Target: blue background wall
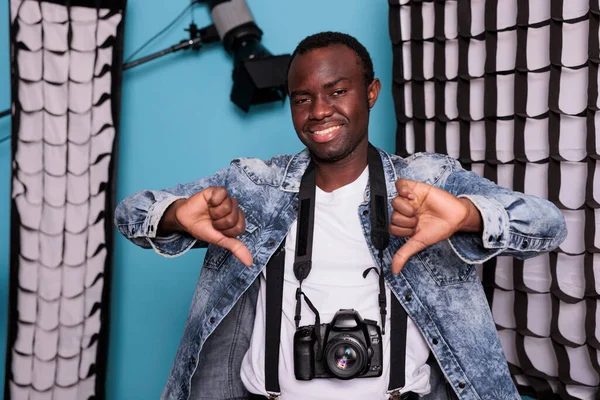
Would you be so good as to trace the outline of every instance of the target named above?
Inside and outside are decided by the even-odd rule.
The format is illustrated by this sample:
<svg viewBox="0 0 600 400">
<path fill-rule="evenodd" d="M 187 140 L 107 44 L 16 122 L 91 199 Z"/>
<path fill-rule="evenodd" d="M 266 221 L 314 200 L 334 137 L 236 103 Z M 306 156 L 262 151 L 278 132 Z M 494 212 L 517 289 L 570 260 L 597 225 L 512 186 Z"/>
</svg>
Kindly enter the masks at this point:
<svg viewBox="0 0 600 400">
<path fill-rule="evenodd" d="M 299 151 L 302 147 L 292 128 L 288 104 L 270 104 L 253 109 L 248 116 L 237 110 L 230 100 L 232 61 L 219 44 L 194 54 L 187 52 L 171 55 L 125 72 L 123 83 L 122 115 L 118 171 L 118 199 L 141 189 L 166 187 L 210 174 L 228 165 L 230 159 L 241 156 L 270 157 L 275 154 Z M 192 251 L 177 259 L 164 259 L 150 251 L 139 249 L 117 236 L 114 261 L 107 398 L 111 400 L 157 399 L 167 378 L 182 331 L 190 302 L 204 254 L 204 250 Z M 340 30 L 355 35 L 371 51 L 377 76 L 382 79 L 383 89 L 378 103 L 372 113 L 371 133 L 374 144 L 393 152 L 395 123 L 391 93 L 391 46 L 388 34 L 388 1 L 342 0 L 310 0 L 294 1 L 268 0 L 246 0 L 264 34 L 263 43 L 273 54 L 290 53 L 303 37 L 321 30 Z M 125 38 L 125 57 L 179 13 L 189 2 L 185 0 L 128 0 Z M 10 173 L 10 141 L 0 143 L 0 388 L 3 388 L 8 276 Z M 3 2 L 0 11 L 0 109 L 8 108 L 10 99 L 8 31 L 8 2 Z M 182 21 L 140 55 L 159 50 L 177 43 L 188 34 L 182 30 L 191 22 L 187 14 Z M 207 10 L 199 5 L 194 12 L 198 26 L 207 26 L 210 22 Z M 10 134 L 10 123 L 7 118 L 0 120 L 0 138 Z"/>
</svg>

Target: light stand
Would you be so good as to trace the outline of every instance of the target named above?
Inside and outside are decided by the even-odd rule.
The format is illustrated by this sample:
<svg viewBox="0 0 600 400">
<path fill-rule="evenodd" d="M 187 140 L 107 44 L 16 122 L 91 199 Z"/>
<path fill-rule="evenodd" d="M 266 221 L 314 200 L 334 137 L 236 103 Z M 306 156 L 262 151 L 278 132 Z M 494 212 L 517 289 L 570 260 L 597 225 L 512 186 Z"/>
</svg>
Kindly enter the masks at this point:
<svg viewBox="0 0 600 400">
<path fill-rule="evenodd" d="M 149 55 L 125 64 L 123 66 L 123 71 L 147 62 L 174 52 L 191 48 L 192 50 L 197 51 L 201 48 L 203 44 L 207 44 L 217 42 L 220 40 L 218 33 L 214 24 L 200 29 L 192 22 L 187 30 L 190 34 L 190 38 L 187 40 L 183 40 L 178 44 L 158 52 Z"/>
</svg>

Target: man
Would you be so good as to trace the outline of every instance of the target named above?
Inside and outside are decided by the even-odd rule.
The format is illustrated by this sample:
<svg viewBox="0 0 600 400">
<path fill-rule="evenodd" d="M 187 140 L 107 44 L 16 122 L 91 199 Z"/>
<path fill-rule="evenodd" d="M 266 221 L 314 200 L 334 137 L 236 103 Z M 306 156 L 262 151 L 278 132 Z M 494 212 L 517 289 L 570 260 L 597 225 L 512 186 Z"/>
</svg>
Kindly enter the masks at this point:
<svg viewBox="0 0 600 400">
<path fill-rule="evenodd" d="M 270 160 L 240 159 L 215 175 L 162 191 L 143 191 L 123 200 L 116 210 L 116 223 L 120 232 L 136 244 L 167 256 L 179 255 L 196 246 L 208 248 L 179 350 L 162 398 L 168 399 L 233 399 L 266 398 L 265 382 L 265 266 L 284 240 L 285 260 L 280 348 L 278 371 L 282 399 L 388 399 L 390 328 L 383 335 L 383 372 L 380 377 L 345 380 L 322 378 L 304 381 L 295 379 L 293 346 L 295 293 L 300 284 L 292 272 L 297 232 L 298 193 L 305 170 L 311 161 L 316 165 L 316 183 L 312 269 L 301 288 L 321 315 L 321 322 L 328 323 L 338 309 L 355 309 L 364 317 L 379 322 L 378 277 L 367 270 L 379 266 L 378 252 L 371 241 L 369 149 L 368 136 L 369 109 L 375 105 L 380 89 L 367 50 L 352 37 L 339 33 L 325 32 L 304 39 L 294 52 L 287 77 L 293 125 L 306 150 L 294 156 L 277 156 Z M 382 254 L 386 298 L 396 297 L 409 316 L 406 338 L 405 377 L 401 398 L 518 399 L 475 266 L 499 254 L 527 258 L 557 247 L 567 234 L 562 213 L 548 201 L 510 191 L 461 168 L 457 161 L 443 155 L 419 154 L 405 159 L 377 150 L 384 170 L 390 215 L 389 244 Z M 303 303 L 300 326 L 314 324 L 314 313 Z M 389 323 L 389 313 L 379 324 Z"/>
</svg>

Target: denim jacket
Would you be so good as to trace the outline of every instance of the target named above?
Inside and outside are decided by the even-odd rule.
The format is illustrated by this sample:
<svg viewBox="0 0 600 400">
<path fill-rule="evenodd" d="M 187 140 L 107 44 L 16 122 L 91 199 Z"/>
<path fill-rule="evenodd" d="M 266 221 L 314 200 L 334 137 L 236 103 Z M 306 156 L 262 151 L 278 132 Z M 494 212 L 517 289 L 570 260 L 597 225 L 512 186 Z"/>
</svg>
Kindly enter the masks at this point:
<svg viewBox="0 0 600 400">
<path fill-rule="evenodd" d="M 563 214 L 549 201 L 502 188 L 472 172 L 463 169 L 457 161 L 444 155 L 421 153 L 403 159 L 380 150 L 387 182 L 388 208 L 391 215 L 391 199 L 397 195 L 395 181 L 400 178 L 421 181 L 472 201 L 482 216 L 483 234 L 459 233 L 422 251 L 411 258 L 396 277 L 391 271 L 392 257 L 406 239 L 393 237 L 384 255 L 386 284 L 396 296 L 422 334 L 446 381 L 460 399 L 520 399 L 512 381 L 494 323 L 475 265 L 500 255 L 528 258 L 556 248 L 567 236 Z M 154 249 L 163 256 L 178 256 L 193 247 L 208 246 L 187 235 L 175 234 L 165 237 L 156 237 L 158 223 L 167 207 L 177 199 L 187 197 L 210 186 L 224 186 L 235 199 L 246 216 L 246 230 L 239 238 L 253 254 L 253 266 L 246 267 L 225 249 L 209 244 L 179 348 L 162 396 L 166 400 L 206 399 L 217 400 L 246 398 L 246 392 L 239 376 L 241 360 L 249 345 L 253 322 L 259 274 L 285 237 L 297 214 L 299 184 L 311 157 L 306 149 L 297 155 L 281 155 L 266 161 L 255 159 L 236 159 L 226 168 L 209 177 L 162 191 L 142 191 L 123 200 L 116 209 L 115 221 L 119 231 L 136 245 Z M 367 185 L 363 202 L 357 210 L 369 248 L 376 263 L 377 252 L 370 242 L 369 189 Z M 433 392 L 428 398 L 439 399 L 448 397 Z"/>
</svg>

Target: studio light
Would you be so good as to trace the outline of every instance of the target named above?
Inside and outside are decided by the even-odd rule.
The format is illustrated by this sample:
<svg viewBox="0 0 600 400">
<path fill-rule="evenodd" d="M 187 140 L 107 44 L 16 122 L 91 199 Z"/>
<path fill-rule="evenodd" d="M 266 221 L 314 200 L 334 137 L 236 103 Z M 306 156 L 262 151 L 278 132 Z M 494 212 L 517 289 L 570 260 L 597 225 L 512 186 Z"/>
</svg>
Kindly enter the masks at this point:
<svg viewBox="0 0 600 400">
<path fill-rule="evenodd" d="M 230 97 L 231 101 L 246 113 L 252 105 L 284 100 L 287 94 L 286 81 L 287 66 L 291 59 L 289 53 L 277 56 L 272 55 L 261 43 L 263 33 L 256 24 L 245 0 L 192 0 L 183 12 L 198 4 L 206 4 L 209 8 L 213 24 L 199 29 L 193 21 L 185 31 L 189 31 L 189 39 L 185 39 L 170 47 L 130 62 L 127 59 L 123 65 L 123 71 L 175 52 L 190 49 L 198 52 L 204 46 L 221 41 L 225 49 L 233 57 L 233 85 Z M 182 13 L 174 21 L 134 52 L 134 55 L 161 34 L 181 17 Z M 0 111 L 0 118 L 10 115 L 10 110 Z M 0 142 L 7 139 L 3 138 Z"/>
<path fill-rule="evenodd" d="M 274 56 L 261 44 L 262 32 L 256 24 L 245 0 L 206 0 L 206 4 L 210 7 L 211 16 L 222 43 L 227 52 L 231 54 L 234 60 L 233 79 L 233 85 L 231 93 L 231 101 L 247 113 L 251 105 L 275 101 L 284 100 L 287 92 L 285 85 L 287 66 L 291 58 L 289 54 Z"/>
</svg>

